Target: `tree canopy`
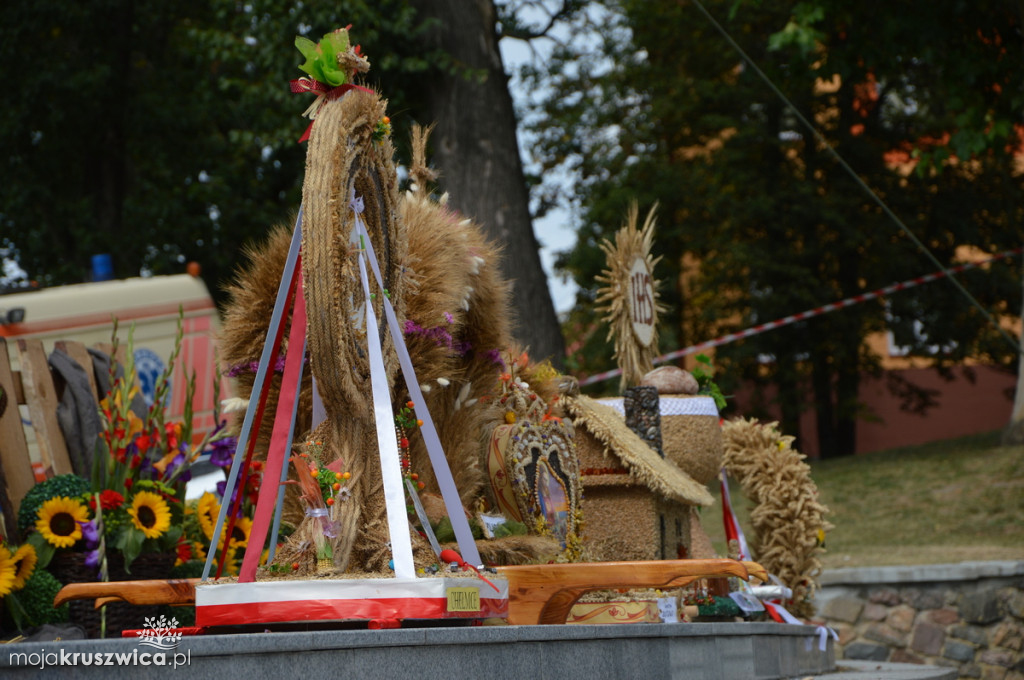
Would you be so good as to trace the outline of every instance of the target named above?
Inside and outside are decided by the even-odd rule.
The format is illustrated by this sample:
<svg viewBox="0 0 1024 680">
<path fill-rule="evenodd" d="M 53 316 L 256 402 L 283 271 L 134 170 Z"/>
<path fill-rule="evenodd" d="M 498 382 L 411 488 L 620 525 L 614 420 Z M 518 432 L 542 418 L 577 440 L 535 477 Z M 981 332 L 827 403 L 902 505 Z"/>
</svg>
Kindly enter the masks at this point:
<svg viewBox="0 0 1024 680">
<path fill-rule="evenodd" d="M 520 301 L 521 314 L 532 319 L 519 338 L 547 353 L 561 354 L 561 339 L 536 250 L 515 140 L 515 122 L 499 57 L 492 0 L 475 2 L 479 17 L 469 27 L 486 47 L 478 58 L 497 64 L 491 71 L 460 61 L 448 44 L 433 39 L 449 13 L 466 9 L 438 0 L 349 0 L 329 4 L 284 0 L 154 2 L 150 0 L 113 0 L 85 3 L 62 0 L 14 0 L 0 6 L 0 77 L 8 83 L 0 111 L 3 183 L 0 187 L 0 247 L 43 285 L 88 281 L 91 255 L 111 252 L 117 277 L 178 272 L 186 261 L 199 261 L 207 284 L 216 297 L 236 266 L 243 245 L 264 236 L 271 225 L 293 219 L 300 199 L 306 148 L 296 143 L 308 122 L 299 116 L 309 101 L 289 92 L 289 81 L 301 76 L 302 56 L 292 43 L 297 34 L 318 42 L 323 34 L 347 24 L 373 64 L 367 80 L 388 98 L 397 146 L 404 147 L 411 122 L 431 123 L 487 93 L 506 99 L 491 107 L 490 118 L 456 123 L 465 140 L 458 158 L 440 162 L 443 186 L 460 200 L 496 191 L 480 184 L 485 172 L 462 172 L 492 162 L 477 151 L 481 145 L 502 156 L 509 183 L 519 182 L 521 210 L 510 212 L 507 204 L 517 201 L 509 189 L 500 216 L 491 204 L 472 214 L 486 226 L 499 222 L 518 276 L 532 284 L 532 299 Z M 433 93 L 458 89 L 442 108 Z"/>
<path fill-rule="evenodd" d="M 567 172 L 575 181 L 565 199 L 578 208 L 579 243 L 559 261 L 580 286 L 580 304 L 568 324 L 579 348 L 569 365 L 590 372 L 608 368 L 609 350 L 592 310 L 596 274 L 605 266 L 598 244 L 618 229 L 630 200 L 660 205 L 656 252 L 665 256 L 658 274 L 672 317 L 662 329 L 662 350 L 672 350 L 931 272 L 936 267 L 805 127 L 692 1 L 622 0 L 578 15 L 571 39 L 558 48 L 547 66 L 527 74 L 547 92 L 534 119 L 535 151 L 547 171 Z M 820 0 L 792 4 L 762 0 L 708 0 L 702 3 L 750 58 L 943 265 L 953 265 L 966 251 L 993 253 L 1020 246 L 1024 84 L 1017 69 L 1024 51 L 1019 10 L 1006 3 L 911 2 L 884 7 Z M 715 360 L 728 391 L 742 380 L 776 387 L 785 431 L 798 435 L 799 411 L 814 402 L 821 455 L 852 454 L 861 375 L 879 371 L 878 359 L 864 342 L 871 332 L 892 330 L 897 344 L 943 368 L 976 356 L 1009 369 L 1016 357 L 1014 349 L 968 300 L 944 281 L 903 294 L 860 304 L 719 348 Z M 993 314 L 1015 314 L 1020 307 L 1020 259 L 963 274 L 962 283 Z M 931 395 L 906 382 L 894 385 L 910 408 L 926 408 Z"/>
<path fill-rule="evenodd" d="M 288 219 L 299 203 L 305 149 L 296 142 L 307 122 L 298 116 L 304 106 L 287 88 L 302 60 L 291 42 L 296 34 L 311 34 L 314 39 L 340 25 L 357 23 L 359 39 L 383 46 L 415 32 L 412 13 L 397 2 L 351 2 L 330 6 L 275 0 L 242 4 L 224 1 L 165 3 L 118 0 L 102 3 L 52 1 L 6 3 L 0 13 L 0 67 L 5 81 L 18 86 L 6 88 L 0 121 L 5 182 L 0 190 L 0 246 L 13 247 L 22 266 L 45 285 L 87 280 L 90 254 L 110 252 L 117 276 L 180 271 L 185 260 L 199 261 L 212 291 L 231 273 L 243 243 L 263 235 L 269 225 Z M 372 77 L 379 80 L 424 69 L 424 56 L 383 50 Z"/>
</svg>

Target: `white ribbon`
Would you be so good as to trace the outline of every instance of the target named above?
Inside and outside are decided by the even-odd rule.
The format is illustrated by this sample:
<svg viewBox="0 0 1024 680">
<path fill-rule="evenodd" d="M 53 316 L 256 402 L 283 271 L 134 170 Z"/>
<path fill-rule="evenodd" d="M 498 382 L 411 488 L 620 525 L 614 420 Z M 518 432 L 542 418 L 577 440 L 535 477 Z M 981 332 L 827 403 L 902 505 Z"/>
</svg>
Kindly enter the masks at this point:
<svg viewBox="0 0 1024 680">
<path fill-rule="evenodd" d="M 830 634 L 836 642 L 838 640 L 838 635 L 836 631 L 829 627 L 822 625 L 816 626 L 815 632 L 818 636 L 819 644 L 819 650 L 823 652 L 827 650 L 827 641 Z M 780 604 L 776 602 L 770 603 L 777 613 L 783 618 L 786 623 L 803 626 L 805 623 L 793 615 Z M 808 650 L 810 645 L 812 638 L 808 638 Z"/>
<path fill-rule="evenodd" d="M 361 250 L 359 258 L 360 276 L 366 300 L 366 332 L 371 378 L 371 388 L 387 515 L 395 577 L 401 579 L 416 579 L 410 535 L 410 529 L 406 513 L 398 446 L 394 431 L 394 420 L 389 387 L 380 344 L 377 322 L 374 314 L 366 268 L 366 253 Z M 362 225 L 361 219 L 356 212 L 356 226 L 358 230 Z"/>
<path fill-rule="evenodd" d="M 832 628 L 822 625 L 818 625 L 816 630 L 819 636 L 819 650 L 823 652 L 827 650 L 827 639 L 829 635 L 838 643 L 838 633 Z"/>
<path fill-rule="evenodd" d="M 462 558 L 471 565 L 483 565 L 480 557 L 442 446 L 431 416 L 425 405 L 425 399 L 420 388 L 409 353 L 404 341 L 404 336 L 390 301 L 385 294 L 383 307 L 405 383 L 417 416 L 424 423 L 420 428 Z M 350 205 L 356 214 L 356 228 L 358 236 L 362 237 L 370 265 L 380 289 L 384 290 L 384 283 L 368 232 L 359 215 L 363 209 L 363 197 L 355 197 L 353 193 L 350 197 Z"/>
<path fill-rule="evenodd" d="M 659 395 L 659 412 L 661 416 L 692 415 L 700 415 L 718 417 L 719 413 L 713 397 L 696 396 L 685 398 Z M 599 402 L 608 405 L 624 416 L 624 398 L 620 397 L 601 398 Z"/>
</svg>

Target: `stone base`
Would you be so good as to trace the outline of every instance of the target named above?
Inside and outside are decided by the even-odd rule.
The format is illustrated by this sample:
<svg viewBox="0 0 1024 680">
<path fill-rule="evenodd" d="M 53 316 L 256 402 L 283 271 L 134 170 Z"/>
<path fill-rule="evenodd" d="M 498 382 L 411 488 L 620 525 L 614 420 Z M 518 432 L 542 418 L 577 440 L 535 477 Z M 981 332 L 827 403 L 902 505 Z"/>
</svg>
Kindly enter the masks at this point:
<svg viewBox="0 0 1024 680">
<path fill-rule="evenodd" d="M 655 624 L 532 626 L 501 626 L 380 630 L 320 631 L 183 637 L 174 651 L 165 653 L 168 667 L 177 661 L 188 680 L 222 680 L 229 677 L 269 678 L 322 677 L 325 669 L 337 669 L 348 678 L 410 678 L 448 680 L 452 678 L 594 680 L 609 678 L 646 678 L 700 680 L 772 680 L 828 673 L 836 668 L 831 638 L 825 651 L 820 651 L 815 627 L 764 623 L 696 623 L 688 624 Z M 55 668 L 40 668 L 39 654 L 47 655 L 46 666 L 59 666 L 61 655 L 106 653 L 139 654 L 155 651 L 131 639 L 18 643 L 6 645 L 0 658 L 0 676 L 11 679 L 55 677 Z M 80 663 L 69 672 L 76 678 L 139 678 L 141 669 L 136 666 L 84 666 Z"/>
</svg>

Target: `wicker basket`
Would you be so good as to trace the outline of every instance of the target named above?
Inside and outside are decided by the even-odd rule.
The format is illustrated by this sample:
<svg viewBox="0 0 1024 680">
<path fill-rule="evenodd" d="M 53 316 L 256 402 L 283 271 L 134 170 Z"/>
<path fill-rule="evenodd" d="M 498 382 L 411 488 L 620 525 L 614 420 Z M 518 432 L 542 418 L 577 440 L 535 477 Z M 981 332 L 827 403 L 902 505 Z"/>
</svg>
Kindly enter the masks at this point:
<svg viewBox="0 0 1024 680">
<path fill-rule="evenodd" d="M 143 553 L 132 562 L 130 574 L 125 571 L 123 557 L 118 553 L 108 554 L 109 581 L 168 579 L 176 558 L 175 553 Z M 158 616 L 159 605 L 138 605 L 117 602 L 106 605 L 106 637 L 120 637 L 122 629 L 143 629 L 145 618 Z M 94 582 L 98 580 L 96 569 L 85 565 L 85 552 L 62 552 L 55 555 L 47 569 L 63 584 Z M 101 638 L 101 610 L 94 608 L 94 600 L 72 600 L 69 604 L 69 621 L 82 627 L 89 638 Z"/>
<path fill-rule="evenodd" d="M 662 445 L 665 456 L 699 483 L 706 485 L 718 475 L 723 460 L 723 442 L 718 412 L 713 398 L 704 396 L 676 395 L 660 395 Z"/>
</svg>

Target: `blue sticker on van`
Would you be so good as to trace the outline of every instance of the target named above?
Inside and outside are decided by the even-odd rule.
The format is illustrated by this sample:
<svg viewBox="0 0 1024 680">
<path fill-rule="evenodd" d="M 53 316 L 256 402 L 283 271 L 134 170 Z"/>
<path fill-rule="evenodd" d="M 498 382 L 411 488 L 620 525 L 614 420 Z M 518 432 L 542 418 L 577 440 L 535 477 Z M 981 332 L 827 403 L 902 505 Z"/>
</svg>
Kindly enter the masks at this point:
<svg viewBox="0 0 1024 680">
<path fill-rule="evenodd" d="M 157 383 L 165 368 L 165 363 L 155 352 L 146 348 L 139 348 L 134 351 L 135 368 L 143 397 L 148 407 L 153 405 Z M 166 399 L 169 404 L 171 394 L 170 385 L 169 384 Z"/>
</svg>

